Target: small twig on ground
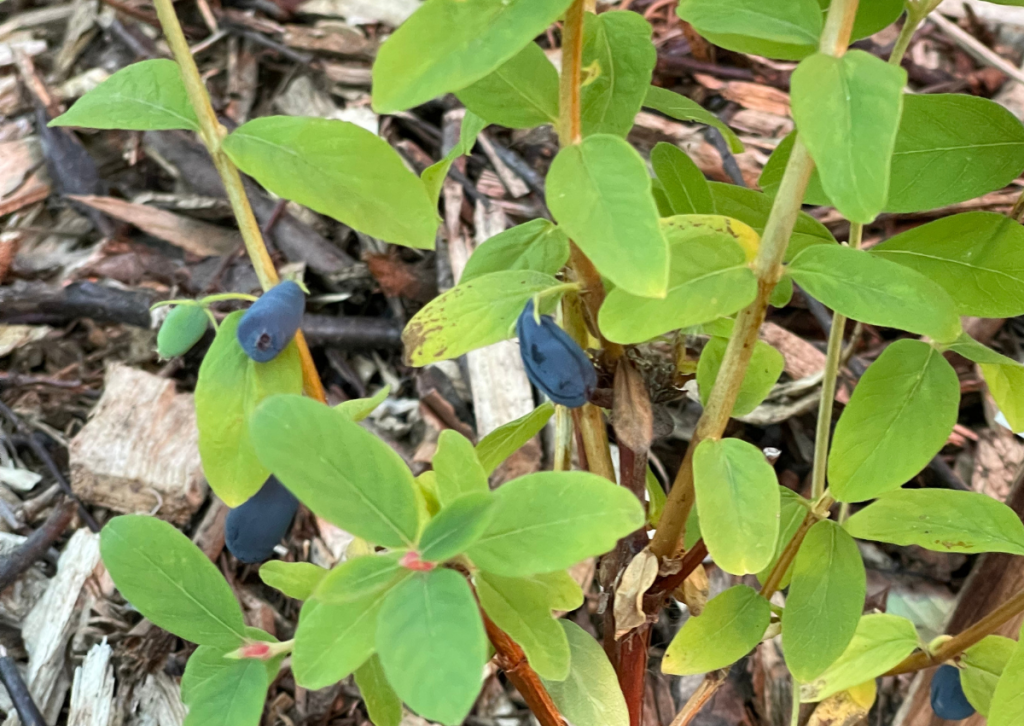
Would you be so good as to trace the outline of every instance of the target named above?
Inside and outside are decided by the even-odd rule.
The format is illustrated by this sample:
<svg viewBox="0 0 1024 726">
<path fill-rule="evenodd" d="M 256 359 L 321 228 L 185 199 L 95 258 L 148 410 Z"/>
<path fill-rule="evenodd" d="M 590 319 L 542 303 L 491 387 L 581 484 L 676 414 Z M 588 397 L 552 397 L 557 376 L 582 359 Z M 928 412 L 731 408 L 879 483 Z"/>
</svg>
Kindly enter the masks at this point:
<svg viewBox="0 0 1024 726">
<path fill-rule="evenodd" d="M 52 512 L 41 527 L 31 534 L 19 548 L 0 562 L 0 591 L 5 589 L 33 564 L 44 556 L 49 548 L 63 533 L 73 518 L 75 511 L 75 502 L 71 500 L 64 500 Z"/>
<path fill-rule="evenodd" d="M 95 533 L 99 532 L 101 527 L 92 515 L 74 493 L 63 473 L 53 460 L 43 444 L 36 439 L 21 419 L 8 407 L 0 402 L 0 414 L 7 418 L 20 434 L 25 436 L 26 442 L 36 456 L 45 465 L 67 496 L 77 503 L 79 514 L 91 531 Z"/>
<path fill-rule="evenodd" d="M 17 668 L 15 661 L 8 654 L 6 649 L 0 644 L 0 679 L 7 690 L 14 705 L 23 726 L 47 726 L 46 722 L 34 701 L 28 689 Z"/>
</svg>

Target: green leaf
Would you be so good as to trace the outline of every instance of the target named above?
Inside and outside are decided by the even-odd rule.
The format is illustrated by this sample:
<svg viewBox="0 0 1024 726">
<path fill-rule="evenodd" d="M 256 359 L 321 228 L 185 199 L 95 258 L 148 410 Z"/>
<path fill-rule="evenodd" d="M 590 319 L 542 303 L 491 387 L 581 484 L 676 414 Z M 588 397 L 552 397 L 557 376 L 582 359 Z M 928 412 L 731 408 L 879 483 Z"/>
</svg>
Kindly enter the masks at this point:
<svg viewBox="0 0 1024 726">
<path fill-rule="evenodd" d="M 686 153 L 674 145 L 664 142 L 658 142 L 651 152 L 651 161 L 653 170 L 661 182 L 673 215 L 684 214 L 703 214 L 714 213 L 715 209 L 709 186 L 702 172 Z"/>
<path fill-rule="evenodd" d="M 478 572 L 475 577 L 477 592 L 481 605 L 488 616 L 518 644 L 522 647 L 532 667 L 541 677 L 556 681 L 562 681 L 568 676 L 570 668 L 570 652 L 569 643 L 563 630 L 552 616 L 548 592 L 544 586 L 527 579 L 502 577 L 490 573 Z"/>
<path fill-rule="evenodd" d="M 460 284 L 489 273 L 501 271 L 528 270 L 554 275 L 566 264 L 570 254 L 569 239 L 561 229 L 545 219 L 537 219 L 509 229 L 489 239 L 473 251 L 460 278 Z"/>
<path fill-rule="evenodd" d="M 630 723 L 628 709 L 615 673 L 602 647 L 587 633 L 574 623 L 561 619 L 560 624 L 568 640 L 571 653 L 570 673 L 563 681 L 541 679 L 562 715 L 575 726 L 626 726 Z"/>
<path fill-rule="evenodd" d="M 804 250 L 789 264 L 788 271 L 796 282 L 815 298 L 847 317 L 869 324 L 896 328 L 931 337 L 941 342 L 954 341 L 961 332 L 960 321 L 953 300 L 939 285 L 915 270 L 874 256 L 867 252 L 838 245 L 815 245 Z"/>
<path fill-rule="evenodd" d="M 220 652 L 214 650 L 212 656 L 224 661 L 224 665 L 209 672 L 209 677 L 186 690 L 184 678 L 182 685 L 182 699 L 187 694 L 188 713 L 183 726 L 259 726 L 269 683 L 266 665 L 261 661 L 252 659 L 234 660 L 225 660 Z M 186 667 L 186 674 L 195 657 L 195 653 Z"/>
<path fill-rule="evenodd" d="M 281 393 L 300 393 L 302 389 L 301 363 L 296 345 L 292 343 L 269 363 L 256 363 L 245 354 L 237 339 L 237 327 L 245 311 L 237 311 L 228 315 L 221 324 L 216 336 L 200 367 L 195 396 L 196 414 L 199 433 L 199 450 L 206 478 L 214 492 L 230 507 L 237 507 L 258 491 L 270 476 L 270 472 L 257 456 L 250 430 L 250 420 L 255 407 L 268 396 Z"/>
<path fill-rule="evenodd" d="M 649 526 L 656 527 L 664 510 L 667 498 L 666 493 L 664 489 L 652 470 L 648 464 L 645 479 L 645 487 L 648 499 L 648 505 L 647 522 Z"/>
<path fill-rule="evenodd" d="M 300 562 L 286 562 L 278 560 L 272 560 L 261 565 L 259 569 L 259 576 L 264 583 L 280 591 L 289 597 L 306 601 L 328 573 L 326 569 L 310 563 Z"/>
<path fill-rule="evenodd" d="M 759 235 L 763 234 L 772 207 L 773 199 L 766 194 L 734 185 L 717 182 L 710 182 L 709 187 L 711 191 L 717 214 L 736 219 L 748 225 Z M 801 212 L 798 216 L 788 245 L 785 260 L 789 261 L 805 248 L 814 244 L 835 243 L 835 240 L 827 228 L 808 214 Z"/>
<path fill-rule="evenodd" d="M 905 339 L 891 344 L 868 369 L 858 384 L 836 426 L 828 466 L 828 477 L 833 496 L 841 502 L 858 502 L 873 498 L 899 487 L 923 469 L 945 443 L 956 422 L 959 410 L 960 388 L 956 373 L 939 351 L 923 342 Z"/>
<path fill-rule="evenodd" d="M 773 151 L 765 165 L 759 178 L 759 185 L 765 193 L 773 197 L 777 192 L 797 137 L 797 132 L 793 131 L 784 138 Z M 805 192 L 803 202 L 810 205 L 823 206 L 832 206 L 832 202 L 822 188 L 821 181 L 816 168 L 812 173 Z"/>
<path fill-rule="evenodd" d="M 199 131 L 199 125 L 187 95 L 178 66 L 173 60 L 153 59 L 134 63 L 120 70 L 79 99 L 69 110 L 51 121 L 48 126 L 74 126 L 99 129 L 148 130 L 161 130 L 180 129 Z"/>
<path fill-rule="evenodd" d="M 814 702 L 823 700 L 834 694 L 878 677 L 899 663 L 918 647 L 919 640 L 913 623 L 904 618 L 888 614 L 871 614 L 860 617 L 853 637 L 843 653 L 824 673 L 801 687 L 801 701 Z"/>
<path fill-rule="evenodd" d="M 446 505 L 467 493 L 489 493 L 488 475 L 478 459 L 477 453 L 470 441 L 456 431 L 448 429 L 440 433 L 436 451 L 433 458 L 433 467 L 436 477 L 437 498 L 440 504 Z"/>
<path fill-rule="evenodd" d="M 888 26 L 898 19 L 904 9 L 904 3 L 900 0 L 863 0 L 858 6 L 853 28 L 851 34 L 851 40 L 861 39 L 872 35 Z M 817 0 L 823 11 L 827 10 L 831 0 Z"/>
<path fill-rule="evenodd" d="M 183 534 L 171 525 L 155 518 L 140 515 L 114 517 L 102 529 L 100 543 L 102 559 L 116 586 L 134 607 L 157 626 L 191 642 L 227 649 L 237 648 L 246 636 L 242 612 L 231 589 L 215 565 Z"/>
<path fill-rule="evenodd" d="M 349 559 L 330 570 L 312 593 L 312 597 L 318 601 L 331 605 L 335 605 L 354 602 L 382 592 L 396 585 L 409 571 L 400 566 L 400 553 L 390 553 L 386 555 L 370 554 Z"/>
<path fill-rule="evenodd" d="M 437 569 L 426 573 L 417 573 L 390 592 L 382 609 L 377 632 L 377 648 L 382 666 L 389 682 L 399 696 L 422 717 L 450 726 L 461 724 L 472 707 L 482 686 L 483 669 L 488 657 L 486 637 L 476 601 L 466 580 L 457 572 L 447 569 Z"/>
<path fill-rule="evenodd" d="M 476 448 L 477 456 L 486 474 L 490 475 L 493 471 L 543 429 L 554 412 L 554 404 L 547 400 L 527 415 L 496 428 L 481 440 Z"/>
<path fill-rule="evenodd" d="M 443 562 L 462 553 L 484 533 L 494 517 L 496 501 L 490 492 L 476 492 L 462 495 L 448 503 L 427 525 L 423 532 L 419 545 L 422 559 L 429 562 Z"/>
<path fill-rule="evenodd" d="M 772 291 L 769 302 L 771 306 L 781 309 L 789 305 L 792 299 L 794 292 L 794 285 L 790 276 L 784 275 L 778 282 Z"/>
<path fill-rule="evenodd" d="M 658 211 L 651 193 L 651 182 L 644 161 L 628 142 L 616 136 L 605 134 L 588 136 L 582 143 L 563 148 L 552 163 L 547 179 L 547 201 L 552 215 L 601 272 L 625 292 L 644 297 L 664 297 L 667 289 L 669 251 L 658 224 Z"/>
<path fill-rule="evenodd" d="M 559 111 L 559 80 L 557 71 L 544 52 L 536 43 L 530 42 L 512 58 L 480 80 L 456 92 L 457 98 L 472 112 L 492 123 L 511 128 L 530 128 L 546 124 L 557 123 Z"/>
<path fill-rule="evenodd" d="M 792 579 L 782 618 L 782 641 L 787 666 L 799 682 L 810 682 L 819 676 L 843 654 L 855 634 L 863 608 L 866 591 L 866 573 L 856 542 L 837 524 L 829 520 L 821 520 L 809 530 L 795 558 Z"/>
<path fill-rule="evenodd" d="M 1018 362 L 1008 357 L 998 353 L 994 350 L 978 342 L 965 331 L 960 336 L 956 341 L 942 346 L 943 349 L 953 351 L 971 361 L 981 364 L 987 364 L 995 366 L 1021 366 Z"/>
<path fill-rule="evenodd" d="M 361 666 L 354 673 L 355 681 L 363 698 L 370 719 L 375 726 L 400 726 L 403 716 L 403 707 L 400 699 L 388 683 L 377 655 L 373 655 Z"/>
<path fill-rule="evenodd" d="M 711 599 L 700 616 L 689 618 L 668 646 L 662 664 L 662 669 L 665 673 L 677 675 L 692 675 L 708 672 L 731 665 L 755 648 L 768 628 L 771 614 L 770 604 L 749 586 L 739 585 L 730 588 Z"/>
<path fill-rule="evenodd" d="M 1024 721 L 1024 646 L 1018 641 L 1002 672 L 991 699 L 988 722 L 989 726 L 1016 726 Z"/>
<path fill-rule="evenodd" d="M 409 546 L 415 541 L 419 527 L 412 475 L 399 454 L 368 431 L 327 406 L 301 396 L 275 396 L 262 403 L 253 415 L 250 430 L 262 462 L 304 503 L 317 514 L 356 536 L 387 547 Z"/>
<path fill-rule="evenodd" d="M 712 43 L 732 51 L 790 60 L 797 60 L 815 51 L 822 28 L 822 14 L 816 0 L 792 0 L 780 3 L 766 3 L 755 0 L 681 0 L 677 8 L 679 17 L 688 22 L 703 36 Z"/>
<path fill-rule="evenodd" d="M 356 422 L 362 421 L 369 416 L 372 412 L 385 401 L 390 392 L 390 385 L 386 385 L 371 397 L 348 400 L 333 407 L 335 411 L 343 415 L 349 420 Z"/>
<path fill-rule="evenodd" d="M 271 192 L 340 221 L 359 231 L 392 243 L 427 249 L 433 249 L 439 220 L 435 201 L 429 197 L 423 183 L 410 171 L 388 143 L 371 132 L 351 123 L 321 118 L 270 116 L 248 121 L 223 140 L 223 148 L 235 164 Z"/>
<path fill-rule="evenodd" d="M 527 583 L 538 588 L 543 592 L 550 610 L 558 610 L 571 611 L 580 607 L 584 601 L 584 596 L 580 586 L 564 569 L 552 572 L 535 574 L 518 578 L 517 581 Z"/>
<path fill-rule="evenodd" d="M 509 577 L 520 577 L 536 573 L 563 570 L 586 558 L 608 552 L 620 538 L 644 525 L 644 509 L 630 491 L 594 474 L 578 472 L 541 472 L 521 477 L 498 488 L 493 495 L 498 501 L 497 514 L 485 533 L 467 552 L 477 566 L 485 571 Z"/>
<path fill-rule="evenodd" d="M 407 364 L 418 368 L 434 362 L 456 358 L 472 350 L 490 345 L 510 337 L 516 321 L 526 304 L 534 295 L 557 285 L 558 281 L 550 275 L 528 270 L 516 270 L 490 273 L 458 285 L 429 302 L 410 320 L 402 334 Z M 553 296 L 544 301 L 553 304 Z"/>
<path fill-rule="evenodd" d="M 975 492 L 931 489 L 889 491 L 850 518 L 843 526 L 850 535 L 857 538 L 901 545 L 917 545 L 933 551 L 966 553 L 997 552 L 1024 554 L 1024 524 L 1011 508 L 987 495 Z"/>
<path fill-rule="evenodd" d="M 1024 168 L 1024 126 L 1010 111 L 995 102 L 981 97 L 959 94 L 907 95 L 894 153 L 889 196 L 886 211 L 899 213 L 914 212 L 941 207 L 975 198 L 1009 184 Z"/>
<path fill-rule="evenodd" d="M 459 142 L 448 151 L 444 158 L 426 168 L 421 174 L 421 180 L 431 201 L 436 205 L 439 199 L 444 181 L 453 163 L 458 157 L 470 155 L 479 135 L 487 125 L 486 120 L 468 110 L 463 117 L 460 128 Z"/>
<path fill-rule="evenodd" d="M 989 635 L 973 646 L 964 651 L 960 658 L 960 677 L 961 685 L 968 700 L 982 715 L 989 716 L 992 697 L 1002 674 L 1017 645 L 1016 641 L 1006 637 L 997 635 Z"/>
<path fill-rule="evenodd" d="M 1012 365 L 1001 365 L 981 364 L 980 369 L 991 394 L 1005 417 L 1011 429 L 1015 432 L 1024 432 L 1024 366 L 1016 363 Z"/>
<path fill-rule="evenodd" d="M 720 131 L 727 142 L 732 153 L 737 154 L 744 152 L 744 146 L 734 132 L 716 116 L 702 107 L 696 102 L 683 95 L 655 86 L 650 86 L 647 90 L 643 105 L 677 120 L 686 121 L 693 121 L 712 126 Z"/>
<path fill-rule="evenodd" d="M 673 330 L 707 322 L 737 312 L 756 298 L 756 277 L 750 269 L 743 248 L 736 242 L 738 236 L 694 223 L 694 217 L 683 215 L 662 220 L 662 226 L 666 239 L 670 242 L 671 260 L 668 294 L 663 300 L 636 296 L 621 288 L 615 288 L 609 292 L 599 312 L 599 326 L 603 334 L 612 341 L 626 344 L 642 342 Z M 697 215 L 697 219 L 708 220 L 708 215 Z M 741 223 L 730 220 L 732 225 L 739 228 Z"/>
<path fill-rule="evenodd" d="M 809 511 L 809 502 L 800 495 L 784 486 L 779 485 L 780 499 L 780 520 L 779 531 L 771 562 L 757 574 L 758 581 L 763 584 L 772 572 L 786 546 L 796 534 Z M 791 580 L 793 567 L 792 562 L 780 581 L 780 589 L 787 588 Z"/>
<path fill-rule="evenodd" d="M 485 77 L 511 59 L 560 16 L 572 0 L 428 0 L 380 47 L 373 69 L 373 109 L 379 113 L 392 113 L 416 106 L 444 93 L 458 91 Z"/>
<path fill-rule="evenodd" d="M 374 653 L 378 618 L 383 603 L 390 591 L 384 590 L 355 601 L 342 604 L 327 604 L 314 599 L 305 602 L 300 613 L 292 658 L 292 666 L 297 684 L 312 690 L 327 687 L 348 676 Z"/>
<path fill-rule="evenodd" d="M 200 304 L 176 304 L 164 320 L 159 329 L 157 340 L 157 352 L 161 358 L 167 359 L 186 354 L 205 334 L 210 324 L 210 320 L 206 311 Z"/>
<path fill-rule="evenodd" d="M 751 412 L 766 398 L 781 375 L 785 365 L 785 360 L 781 353 L 769 344 L 759 340 L 755 345 L 749 365 L 746 371 L 732 411 L 732 416 L 742 416 Z M 701 353 L 697 370 L 697 379 L 702 404 L 706 406 L 723 360 L 729 340 L 722 338 L 712 337 Z"/>
<path fill-rule="evenodd" d="M 906 71 L 863 51 L 852 50 L 839 57 L 818 53 L 803 60 L 792 75 L 792 113 L 803 142 L 815 162 L 824 190 L 840 212 L 852 221 L 870 223 L 885 206 L 888 191 L 891 161 L 902 108 L 903 92 L 907 77 Z"/>
<path fill-rule="evenodd" d="M 983 317 L 1011 317 L 1024 313 L 1024 227 L 1004 215 L 990 212 L 968 212 L 947 217 L 913 228 L 872 248 L 870 253 L 917 270 L 944 288 L 954 301 L 959 314 Z"/>
<path fill-rule="evenodd" d="M 222 677 L 223 671 L 231 669 L 239 660 L 225 656 L 238 648 L 227 649 L 204 645 L 197 647 L 189 658 L 181 681 L 180 694 L 183 703 L 190 704 L 193 700 L 193 694 L 201 690 L 209 681 Z M 270 659 L 262 662 L 268 683 L 276 677 L 286 654 L 282 653 Z M 260 641 L 270 643 L 279 643 L 278 638 L 256 627 L 245 627 L 247 641 Z"/>
<path fill-rule="evenodd" d="M 771 561 L 778 535 L 780 508 L 779 488 L 774 470 L 757 447 L 739 439 L 731 438 L 716 441 L 709 438 L 699 443 L 693 458 L 693 474 L 696 499 L 704 539 L 709 552 L 717 565 L 726 572 L 738 575 L 758 572 Z"/>
<path fill-rule="evenodd" d="M 636 12 L 615 10 L 598 15 L 585 13 L 583 34 L 582 67 L 584 76 L 581 91 L 581 119 L 583 135 L 612 134 L 624 137 L 628 134 L 646 96 L 657 55 L 651 40 L 652 27 L 643 16 Z"/>
</svg>

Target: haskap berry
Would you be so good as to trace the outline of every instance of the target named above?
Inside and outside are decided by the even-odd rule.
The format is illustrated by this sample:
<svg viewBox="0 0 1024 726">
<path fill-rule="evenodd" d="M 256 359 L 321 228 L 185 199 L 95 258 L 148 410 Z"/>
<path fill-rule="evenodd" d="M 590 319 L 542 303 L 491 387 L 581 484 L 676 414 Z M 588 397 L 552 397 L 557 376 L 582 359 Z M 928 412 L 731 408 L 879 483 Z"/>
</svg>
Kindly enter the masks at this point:
<svg viewBox="0 0 1024 726">
<path fill-rule="evenodd" d="M 944 664 L 937 670 L 932 679 L 931 686 L 931 704 L 933 712 L 942 719 L 955 721 L 965 719 L 975 714 L 975 709 L 966 698 L 961 683 L 959 669 L 952 665 Z"/>
<path fill-rule="evenodd" d="M 589 394 L 596 386 L 596 372 L 590 359 L 581 347 L 549 316 L 541 316 L 539 325 L 534 318 L 534 304 L 531 300 L 518 318 L 516 330 L 519 339 L 522 358 L 529 380 L 555 403 L 571 408 L 583 406 L 587 402 Z"/>
<path fill-rule="evenodd" d="M 270 558 L 275 547 L 287 533 L 298 506 L 298 501 L 292 493 L 280 483 L 276 477 L 271 476 L 254 496 L 238 507 L 229 511 L 225 525 L 225 542 L 228 549 L 239 561 L 246 563 L 260 563 Z"/>
<path fill-rule="evenodd" d="M 237 329 L 238 340 L 247 355 L 254 361 L 263 363 L 272 360 L 285 348 L 295 335 L 301 324 L 305 306 L 305 296 L 301 288 L 294 281 L 284 281 L 264 293 L 246 312 L 242 318 Z"/>
</svg>

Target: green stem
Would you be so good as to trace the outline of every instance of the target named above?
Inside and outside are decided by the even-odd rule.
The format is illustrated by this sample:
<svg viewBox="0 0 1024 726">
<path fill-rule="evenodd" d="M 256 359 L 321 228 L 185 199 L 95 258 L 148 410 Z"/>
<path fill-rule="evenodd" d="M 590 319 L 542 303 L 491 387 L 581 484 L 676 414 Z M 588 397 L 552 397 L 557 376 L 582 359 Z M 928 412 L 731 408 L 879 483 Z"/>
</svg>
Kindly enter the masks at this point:
<svg viewBox="0 0 1024 726">
<path fill-rule="evenodd" d="M 199 124 L 199 134 L 210 155 L 220 177 L 239 227 L 248 254 L 262 288 L 268 290 L 279 282 L 279 277 L 265 245 L 260 228 L 248 200 L 238 170 L 224 152 L 220 144 L 228 132 L 219 122 L 213 109 L 205 85 L 196 65 L 174 9 L 172 0 L 153 0 L 156 11 L 167 42 L 179 67 L 186 92 Z M 301 359 L 305 389 L 309 395 L 323 402 L 325 397 L 319 376 L 302 332 L 298 330 L 295 339 Z"/>
<path fill-rule="evenodd" d="M 799 726 L 800 720 L 801 707 L 800 684 L 791 673 L 792 685 L 792 700 L 790 726 Z"/>
<path fill-rule="evenodd" d="M 899 66 L 917 29 L 930 12 L 938 6 L 940 0 L 907 0 L 907 15 L 889 59 L 889 65 Z"/>
</svg>

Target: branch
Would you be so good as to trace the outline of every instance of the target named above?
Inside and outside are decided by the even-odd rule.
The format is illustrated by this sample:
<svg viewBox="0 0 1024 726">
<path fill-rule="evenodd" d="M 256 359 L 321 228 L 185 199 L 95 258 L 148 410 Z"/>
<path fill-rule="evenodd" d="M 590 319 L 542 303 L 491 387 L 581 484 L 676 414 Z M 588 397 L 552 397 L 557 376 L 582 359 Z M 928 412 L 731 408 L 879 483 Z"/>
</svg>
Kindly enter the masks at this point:
<svg viewBox="0 0 1024 726">
<path fill-rule="evenodd" d="M 30 692 L 20 674 L 14 661 L 8 654 L 5 648 L 0 644 L 0 679 L 7 690 L 23 725 L 28 726 L 47 726 L 46 722 L 35 703 Z"/>
<path fill-rule="evenodd" d="M 564 720 L 539 677 L 529 664 L 521 647 L 516 643 L 487 616 L 481 608 L 481 613 L 487 634 L 496 651 L 496 659 L 497 663 L 522 696 L 541 726 L 565 726 Z"/>
<path fill-rule="evenodd" d="M 0 591 L 4 590 L 34 563 L 44 556 L 51 545 L 62 535 L 74 516 L 76 508 L 76 502 L 70 499 L 66 499 L 55 507 L 41 527 L 31 534 L 18 549 L 0 561 Z"/>
<path fill-rule="evenodd" d="M 224 152 L 220 144 L 228 131 L 219 123 L 175 12 L 172 0 L 154 0 L 154 5 L 168 44 L 179 67 L 189 100 L 198 120 L 200 137 L 207 149 L 220 176 L 239 227 L 248 254 L 263 290 L 268 290 L 280 280 L 265 245 L 259 226 L 248 200 L 238 170 Z M 324 391 L 303 334 L 299 330 L 295 337 L 302 364 L 304 385 L 307 393 L 321 402 L 325 401 Z"/>
</svg>

